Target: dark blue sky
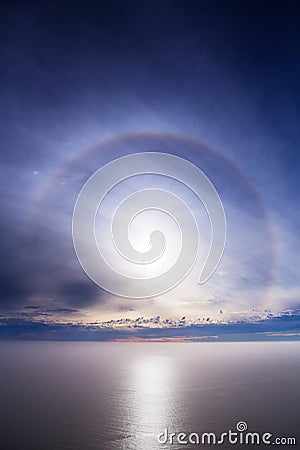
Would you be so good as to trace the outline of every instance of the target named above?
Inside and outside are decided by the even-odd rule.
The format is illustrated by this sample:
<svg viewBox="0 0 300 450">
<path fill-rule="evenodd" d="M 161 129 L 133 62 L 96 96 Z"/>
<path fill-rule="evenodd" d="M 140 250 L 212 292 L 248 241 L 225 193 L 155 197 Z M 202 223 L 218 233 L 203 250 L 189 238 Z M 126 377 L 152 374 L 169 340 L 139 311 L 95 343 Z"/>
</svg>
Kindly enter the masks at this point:
<svg viewBox="0 0 300 450">
<path fill-rule="evenodd" d="M 122 135 L 137 133 L 172 134 L 199 141 L 219 152 L 215 162 L 209 161 L 204 169 L 217 173 L 215 181 L 228 204 L 229 218 L 229 253 L 223 269 L 222 281 L 207 289 L 204 305 L 207 310 L 224 308 L 237 313 L 258 306 L 248 298 L 262 295 L 257 288 L 258 278 L 248 291 L 247 278 L 254 277 L 253 259 L 260 257 L 260 272 L 274 263 L 274 270 L 263 276 L 264 290 L 269 289 L 268 298 L 258 302 L 262 312 L 266 306 L 279 314 L 288 309 L 296 312 L 300 301 L 299 264 L 299 205 L 300 179 L 299 175 L 300 109 L 300 6 L 298 1 L 275 2 L 165 1 L 38 2 L 2 2 L 0 17 L 0 89 L 1 189 L 0 222 L 1 226 L 0 311 L 5 318 L 37 320 L 32 311 L 40 310 L 46 320 L 66 319 L 107 320 L 109 315 L 123 317 L 138 308 L 130 303 L 110 299 L 87 279 L 80 269 L 70 245 L 70 220 L 73 204 L 81 184 L 99 165 L 104 154 L 83 153 L 84 149 L 117 137 L 123 146 Z M 237 253 L 236 246 L 242 245 L 244 253 L 252 251 L 244 234 L 235 234 L 241 229 L 250 210 L 257 210 L 258 243 L 265 253 L 255 254 L 249 263 Z M 176 152 L 198 162 L 203 156 L 196 146 L 180 141 L 183 147 Z M 153 302 L 139 308 L 137 314 L 169 314 L 168 308 Z M 162 138 L 144 137 L 144 146 L 167 144 L 167 134 Z M 270 222 L 271 233 L 266 236 L 266 226 L 259 207 L 264 210 Z M 239 268 L 224 281 L 224 275 L 232 266 L 235 257 Z M 101 310 L 88 316 L 95 303 L 101 305 Z M 112 159 L 120 150 L 106 148 Z M 244 303 L 236 299 L 246 287 Z M 195 313 L 195 296 L 191 295 L 190 301 Z M 182 305 L 178 310 L 181 315 L 189 306 Z M 174 146 L 175 137 L 168 142 Z"/>
</svg>

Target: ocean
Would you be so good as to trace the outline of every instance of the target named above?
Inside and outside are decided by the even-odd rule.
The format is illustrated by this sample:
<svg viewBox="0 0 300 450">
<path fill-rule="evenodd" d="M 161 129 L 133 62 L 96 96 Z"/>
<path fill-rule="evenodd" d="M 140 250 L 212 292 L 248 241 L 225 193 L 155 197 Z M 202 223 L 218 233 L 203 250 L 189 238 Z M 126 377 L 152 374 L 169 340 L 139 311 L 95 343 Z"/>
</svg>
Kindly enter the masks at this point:
<svg viewBox="0 0 300 450">
<path fill-rule="evenodd" d="M 254 448 L 258 445 L 242 444 L 240 440 L 245 439 L 246 433 L 271 434 L 268 438 L 271 443 L 277 438 L 295 437 L 299 443 L 290 448 L 300 448 L 299 412 L 300 408 L 300 342 L 179 343 L 63 342 L 1 341 L 0 346 L 0 385 L 1 389 L 0 412 L 0 448 L 4 450 L 134 450 L 178 449 L 191 448 Z M 228 442 L 228 437 L 220 436 L 230 430 L 237 433 L 237 444 Z M 237 432 L 237 425 L 240 421 L 247 430 Z M 202 440 L 204 433 L 210 433 L 210 443 Z M 188 442 L 184 444 L 178 442 L 179 433 L 184 433 L 179 439 Z M 218 442 L 223 439 L 223 443 L 213 444 L 214 434 Z M 260 441 L 260 448 L 270 447 Z M 290 446 L 278 445 L 278 449 Z M 195 442 L 198 436 L 200 443 Z"/>
</svg>

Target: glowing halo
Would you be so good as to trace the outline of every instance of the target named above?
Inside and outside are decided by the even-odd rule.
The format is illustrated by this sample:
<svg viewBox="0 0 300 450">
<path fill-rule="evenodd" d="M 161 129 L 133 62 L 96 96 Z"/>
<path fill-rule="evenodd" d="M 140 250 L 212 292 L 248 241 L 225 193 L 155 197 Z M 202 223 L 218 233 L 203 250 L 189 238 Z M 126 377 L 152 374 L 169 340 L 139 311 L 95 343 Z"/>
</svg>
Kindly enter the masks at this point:
<svg viewBox="0 0 300 450">
<path fill-rule="evenodd" d="M 235 191 L 229 192 L 227 197 L 232 194 L 237 196 L 241 192 L 246 195 L 247 200 L 252 204 L 251 209 L 255 209 L 265 236 L 265 250 L 266 255 L 264 267 L 264 273 L 261 278 L 266 290 L 275 276 L 276 243 L 274 238 L 274 234 L 266 206 L 257 189 L 249 180 L 236 164 L 219 152 L 194 139 L 170 133 L 141 132 L 112 137 L 100 143 L 82 150 L 57 170 L 37 200 L 32 216 L 31 225 L 32 227 L 40 211 L 48 202 L 52 202 L 53 197 L 66 200 L 63 195 L 68 195 L 73 197 L 67 200 L 69 205 L 68 212 L 71 221 L 72 208 L 81 187 L 94 171 L 105 164 L 116 158 L 135 153 L 151 151 L 171 153 L 177 156 L 187 159 L 204 171 L 214 184 L 219 193 L 223 194 L 224 187 L 229 184 L 234 185 Z M 70 189 L 67 194 L 62 191 L 62 183 L 66 186 L 70 185 Z M 219 178 L 218 172 L 224 172 Z M 249 207 L 247 203 L 245 210 Z M 261 305 L 262 300 L 258 300 Z M 224 180 L 222 185 L 222 176 Z"/>
</svg>

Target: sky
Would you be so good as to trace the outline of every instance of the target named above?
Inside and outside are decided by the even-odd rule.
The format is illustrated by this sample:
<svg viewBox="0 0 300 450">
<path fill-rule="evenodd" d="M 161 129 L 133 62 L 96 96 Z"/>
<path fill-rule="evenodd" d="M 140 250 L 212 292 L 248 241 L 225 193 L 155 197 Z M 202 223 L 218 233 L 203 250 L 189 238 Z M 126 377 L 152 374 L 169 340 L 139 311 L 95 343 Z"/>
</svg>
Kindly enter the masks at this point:
<svg viewBox="0 0 300 450">
<path fill-rule="evenodd" d="M 171 338 L 237 335 L 295 339 L 300 335 L 299 214 L 300 66 L 300 7 L 297 1 L 277 2 L 164 1 L 43 2 L 1 2 L 0 49 L 1 158 L 0 181 L 0 239 L 2 263 L 0 269 L 0 337 L 73 338 L 99 339 L 156 337 Z M 214 275 L 203 286 L 197 283 L 210 243 L 210 227 L 204 208 L 187 188 L 159 175 L 147 175 L 127 180 L 110 193 L 97 214 L 97 235 L 111 264 L 131 273 L 109 242 L 108 230 L 114 206 L 138 189 L 160 188 L 170 190 L 189 204 L 199 225 L 200 249 L 196 264 L 182 283 L 166 293 L 146 299 L 123 298 L 105 291 L 88 278 L 77 260 L 72 241 L 72 214 L 77 197 L 83 185 L 95 171 L 116 158 L 141 152 L 165 152 L 187 159 L 201 169 L 213 183 L 223 203 L 227 224 L 227 239 L 223 257 Z M 178 239 L 173 223 L 153 213 L 134 223 L 130 235 L 139 251 L 147 250 L 148 237 L 158 221 L 170 238 L 166 260 L 169 265 L 175 257 Z"/>
</svg>

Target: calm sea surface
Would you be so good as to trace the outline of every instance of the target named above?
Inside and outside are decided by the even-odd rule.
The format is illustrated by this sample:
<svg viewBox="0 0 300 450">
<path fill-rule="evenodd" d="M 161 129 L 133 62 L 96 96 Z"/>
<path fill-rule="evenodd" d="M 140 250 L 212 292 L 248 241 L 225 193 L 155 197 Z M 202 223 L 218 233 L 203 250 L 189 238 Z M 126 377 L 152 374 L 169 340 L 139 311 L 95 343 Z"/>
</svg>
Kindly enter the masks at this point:
<svg viewBox="0 0 300 450">
<path fill-rule="evenodd" d="M 0 342 L 0 448 L 4 450 L 16 449 L 25 450 L 88 450 L 92 449 L 107 450 L 121 449 L 152 450 L 167 448 L 201 448 L 201 445 L 160 445 L 156 437 L 167 428 L 169 433 L 174 432 L 196 433 L 213 432 L 218 436 L 230 429 L 236 431 L 236 422 L 245 421 L 248 425 L 248 432 L 269 432 L 275 437 L 288 436 L 297 438 L 299 444 L 289 448 L 300 448 L 300 428 L 299 424 L 300 408 L 300 343 L 295 342 L 249 343 L 122 343 Z M 254 446 L 226 445 L 205 446 L 207 448 L 258 448 Z"/>
</svg>

